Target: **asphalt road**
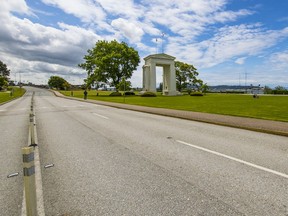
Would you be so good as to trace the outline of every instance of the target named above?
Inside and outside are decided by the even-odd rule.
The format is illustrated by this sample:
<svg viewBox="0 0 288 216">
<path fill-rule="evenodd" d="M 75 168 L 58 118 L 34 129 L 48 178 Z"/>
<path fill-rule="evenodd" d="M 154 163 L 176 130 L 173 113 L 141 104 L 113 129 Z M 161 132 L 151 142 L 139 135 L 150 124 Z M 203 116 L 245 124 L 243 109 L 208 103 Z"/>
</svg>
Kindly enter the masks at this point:
<svg viewBox="0 0 288 216">
<path fill-rule="evenodd" d="M 58 98 L 48 91 L 28 88 L 35 91 L 36 118 L 41 164 L 55 163 L 55 167 L 42 170 L 44 201 L 46 215 L 234 215 L 288 215 L 288 137 L 277 136 L 167 117 L 125 110 Z M 15 170 L 21 163 L 17 152 L 20 145 L 20 138 L 24 142 L 27 138 L 25 134 L 28 129 L 27 113 L 23 110 L 17 118 L 12 111 L 0 111 L 1 130 L 7 130 L 2 123 L 16 125 L 24 124 L 4 133 L 6 142 L 3 142 L 1 133 L 1 147 L 17 134 L 17 138 L 11 142 L 10 153 L 1 154 L 2 165 L 7 160 L 11 160 L 12 167 L 4 171 Z M 19 177 L 14 180 L 1 180 L 1 207 L 7 202 L 6 210 L 17 206 L 16 199 L 20 205 L 22 196 Z M 10 104 L 10 109 L 18 110 L 22 106 L 29 108 L 29 102 L 24 98 Z M 15 183 L 19 189 L 12 196 L 8 189 Z M 14 198 L 14 204 L 7 201 Z M 5 105 L 0 110 L 6 110 Z"/>
<path fill-rule="evenodd" d="M 28 145 L 29 116 L 31 97 L 31 92 L 27 92 L 22 98 L 0 106 L 0 146 L 1 150 L 0 159 L 0 171 L 1 175 L 0 182 L 0 215 L 21 215 L 23 194 L 22 161 L 22 157 L 21 148 Z M 7 179 L 7 175 L 16 172 L 20 172 L 20 176 Z"/>
</svg>

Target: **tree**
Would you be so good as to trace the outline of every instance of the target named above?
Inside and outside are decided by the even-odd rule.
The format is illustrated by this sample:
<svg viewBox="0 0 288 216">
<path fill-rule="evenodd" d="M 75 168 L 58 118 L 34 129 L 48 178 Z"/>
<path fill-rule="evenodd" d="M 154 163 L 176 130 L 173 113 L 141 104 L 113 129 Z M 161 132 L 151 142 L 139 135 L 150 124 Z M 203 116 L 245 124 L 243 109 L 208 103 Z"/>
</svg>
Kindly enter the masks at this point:
<svg viewBox="0 0 288 216">
<path fill-rule="evenodd" d="M 2 76 L 0 76 L 0 90 L 6 89 L 8 86 L 8 81 Z"/>
<path fill-rule="evenodd" d="M 264 93 L 267 94 L 271 94 L 272 93 L 272 89 L 268 86 L 265 86 L 264 89 Z"/>
<path fill-rule="evenodd" d="M 123 91 L 129 91 L 131 90 L 131 86 L 132 86 L 130 81 L 125 80 L 124 76 L 118 85 L 118 87 L 116 87 L 118 90 Z"/>
<path fill-rule="evenodd" d="M 286 88 L 282 86 L 276 86 L 274 90 L 272 90 L 272 93 L 275 94 L 288 94 L 288 90 L 286 90 Z"/>
<path fill-rule="evenodd" d="M 276 86 L 275 89 L 277 91 L 285 91 L 287 89 L 285 87 L 281 86 Z"/>
<path fill-rule="evenodd" d="M 49 79 L 48 83 L 49 87 L 58 89 L 59 90 L 66 90 L 70 88 L 70 84 L 63 78 L 58 76 L 51 76 Z"/>
<path fill-rule="evenodd" d="M 0 60 L 0 76 L 4 77 L 6 80 L 7 82 L 8 80 L 8 76 L 10 75 L 10 71 L 7 67 L 7 65 Z"/>
<path fill-rule="evenodd" d="M 177 90 L 181 92 L 184 88 L 185 90 L 189 84 L 196 84 L 198 81 L 196 77 L 199 75 L 196 68 L 192 65 L 178 61 L 175 61 L 176 80 L 176 84 Z"/>
<path fill-rule="evenodd" d="M 201 84 L 203 85 L 200 87 L 202 92 L 205 94 L 206 94 L 209 89 L 209 85 L 208 87 L 207 83 L 203 83 L 205 84 Z"/>
<path fill-rule="evenodd" d="M 163 91 L 163 82 L 161 82 L 160 81 L 158 90 L 161 92 Z"/>
<path fill-rule="evenodd" d="M 10 75 L 10 71 L 7 67 L 7 65 L 0 60 L 0 90 L 4 89 L 8 87 L 8 79 L 9 81 L 8 76 Z"/>
<path fill-rule="evenodd" d="M 195 88 L 193 89 L 199 92 L 201 92 L 202 91 L 203 81 L 200 79 L 195 78 L 194 80 L 191 80 L 191 84 L 192 88 Z"/>
<path fill-rule="evenodd" d="M 79 64 L 78 66 L 86 70 L 88 76 L 86 82 L 88 86 L 96 82 L 103 82 L 112 86 L 118 88 L 121 80 L 124 76 L 127 79 L 131 78 L 133 71 L 136 69 L 140 62 L 140 58 L 138 52 L 134 48 L 130 47 L 124 42 L 119 43 L 115 40 L 110 42 L 103 40 L 102 42 L 101 40 L 96 43 L 94 48 L 87 50 L 88 54 L 84 56 L 85 63 Z"/>
</svg>

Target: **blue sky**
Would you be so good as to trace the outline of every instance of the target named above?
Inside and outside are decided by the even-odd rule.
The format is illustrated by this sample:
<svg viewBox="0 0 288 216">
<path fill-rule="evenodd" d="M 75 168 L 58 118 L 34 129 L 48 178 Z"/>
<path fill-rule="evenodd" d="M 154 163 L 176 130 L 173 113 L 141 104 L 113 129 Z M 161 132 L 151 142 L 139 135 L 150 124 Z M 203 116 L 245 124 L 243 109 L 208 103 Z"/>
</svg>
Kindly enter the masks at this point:
<svg viewBox="0 0 288 216">
<path fill-rule="evenodd" d="M 125 41 L 139 52 L 142 61 L 133 75 L 131 79 L 133 87 L 142 87 L 142 72 L 143 58 L 151 54 L 162 52 L 162 44 L 165 53 L 174 56 L 177 60 L 192 64 L 198 69 L 199 77 L 209 85 L 245 85 L 268 85 L 272 87 L 279 85 L 288 87 L 288 0 L 282 0 L 172 0 L 144 0 L 140 1 L 124 0 L 18 0 L 1 1 L 0 16 L 0 60 L 7 64 L 11 72 L 11 79 L 19 79 L 19 72 L 22 80 L 40 84 L 46 83 L 50 76 L 55 75 L 61 76 L 73 84 L 83 83 L 83 79 L 86 78 L 86 72 L 79 68 L 76 64 L 83 62 L 83 57 L 89 49 L 93 47 L 98 40 L 112 40 Z M 161 69 L 158 69 L 157 82 L 161 82 Z"/>
</svg>

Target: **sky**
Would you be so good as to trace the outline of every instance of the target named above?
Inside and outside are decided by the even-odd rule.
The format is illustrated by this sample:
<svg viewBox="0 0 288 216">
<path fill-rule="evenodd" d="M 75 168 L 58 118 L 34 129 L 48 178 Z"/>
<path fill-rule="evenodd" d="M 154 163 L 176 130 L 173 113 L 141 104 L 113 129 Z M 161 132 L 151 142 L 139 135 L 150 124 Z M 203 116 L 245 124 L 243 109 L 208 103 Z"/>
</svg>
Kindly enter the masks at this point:
<svg viewBox="0 0 288 216">
<path fill-rule="evenodd" d="M 10 78 L 18 81 L 31 82 L 37 84 L 46 84 L 50 76 L 61 76 L 72 84 L 81 84 L 88 74 L 76 65 L 84 62 L 83 57 L 87 54 L 87 50 L 93 48 L 98 40 L 112 40 L 123 41 L 138 51 L 141 59 L 138 69 L 133 74 L 130 80 L 133 87 L 142 87 L 142 67 L 144 63 L 143 58 L 149 55 L 162 52 L 175 57 L 179 61 L 194 65 L 199 73 L 199 78 L 209 85 L 257 85 L 274 87 L 279 85 L 288 87 L 288 0 L 282 0 L 133 0 L 11 0 L 0 0 L 0 60 L 6 64 L 11 71 Z M 161 68 L 157 68 L 157 83 L 162 82 Z"/>
</svg>

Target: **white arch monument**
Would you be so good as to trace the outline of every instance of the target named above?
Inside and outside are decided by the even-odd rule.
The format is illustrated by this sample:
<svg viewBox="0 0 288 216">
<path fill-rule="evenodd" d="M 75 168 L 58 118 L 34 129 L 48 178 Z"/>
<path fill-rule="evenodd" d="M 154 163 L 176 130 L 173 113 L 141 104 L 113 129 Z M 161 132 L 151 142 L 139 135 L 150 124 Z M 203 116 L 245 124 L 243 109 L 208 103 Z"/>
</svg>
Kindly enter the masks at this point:
<svg viewBox="0 0 288 216">
<path fill-rule="evenodd" d="M 155 55 L 150 55 L 144 58 L 145 62 L 145 64 L 143 67 L 143 91 L 156 92 L 156 66 L 160 66 L 163 67 L 163 95 L 168 95 L 170 96 L 177 95 L 176 86 L 176 79 L 175 64 L 174 59 L 175 61 L 175 57 L 165 54 L 153 54 Z"/>
</svg>

